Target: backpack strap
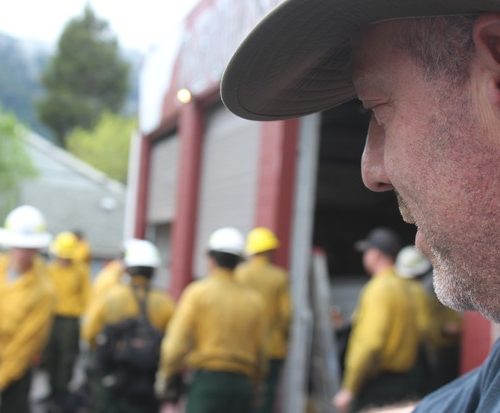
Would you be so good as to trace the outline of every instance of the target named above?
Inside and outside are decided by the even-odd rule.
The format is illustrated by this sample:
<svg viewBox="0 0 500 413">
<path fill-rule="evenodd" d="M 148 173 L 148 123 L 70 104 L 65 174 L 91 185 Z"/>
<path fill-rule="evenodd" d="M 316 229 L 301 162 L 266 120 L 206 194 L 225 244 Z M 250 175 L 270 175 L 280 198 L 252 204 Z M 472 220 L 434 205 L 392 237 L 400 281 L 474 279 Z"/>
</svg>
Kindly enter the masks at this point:
<svg viewBox="0 0 500 413">
<path fill-rule="evenodd" d="M 144 322 L 151 326 L 153 326 L 152 325 L 148 317 L 147 310 L 147 300 L 149 292 L 149 287 L 146 287 L 144 297 L 140 297 L 138 292 L 138 288 L 131 285 L 130 285 L 134 298 L 135 298 L 140 310 L 139 315 L 139 319 Z"/>
</svg>

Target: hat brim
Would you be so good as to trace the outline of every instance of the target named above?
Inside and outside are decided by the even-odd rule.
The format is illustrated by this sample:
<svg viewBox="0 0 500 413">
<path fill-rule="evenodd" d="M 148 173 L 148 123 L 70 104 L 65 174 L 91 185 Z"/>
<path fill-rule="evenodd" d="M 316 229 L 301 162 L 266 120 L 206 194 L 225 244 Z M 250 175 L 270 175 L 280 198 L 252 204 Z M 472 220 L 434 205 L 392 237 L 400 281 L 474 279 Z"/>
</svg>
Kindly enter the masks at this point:
<svg viewBox="0 0 500 413">
<path fill-rule="evenodd" d="M 486 11 L 500 11 L 500 0 L 316 0 L 312 1 L 298 0 L 287 0 L 272 11 L 257 25 L 240 46 L 228 64 L 221 83 L 221 95 L 224 103 L 235 115 L 252 120 L 277 120 L 295 117 L 332 108 L 353 99 L 355 92 L 351 79 L 351 37 L 357 30 L 371 23 L 404 18 L 469 14 L 475 14 Z"/>
<path fill-rule="evenodd" d="M 44 233 L 35 235 L 24 235 L 12 232 L 8 230 L 0 228 L 0 245 L 1 245 L 7 248 L 21 248 L 38 249 L 42 249 L 48 247 L 53 237 L 48 233 Z"/>
</svg>

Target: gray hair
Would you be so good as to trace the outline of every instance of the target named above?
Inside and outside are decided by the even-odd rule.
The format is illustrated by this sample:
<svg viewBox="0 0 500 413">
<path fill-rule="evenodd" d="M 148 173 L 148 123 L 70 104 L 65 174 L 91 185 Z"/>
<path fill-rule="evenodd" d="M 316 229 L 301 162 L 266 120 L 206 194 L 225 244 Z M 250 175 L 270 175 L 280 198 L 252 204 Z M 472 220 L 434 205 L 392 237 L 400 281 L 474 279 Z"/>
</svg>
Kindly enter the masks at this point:
<svg viewBox="0 0 500 413">
<path fill-rule="evenodd" d="M 446 17 L 419 18 L 406 20 L 401 27 L 396 46 L 408 53 L 423 70 L 428 80 L 444 80 L 456 84 L 461 84 L 469 79 L 471 61 L 474 54 L 473 31 L 474 22 L 477 16 L 450 16 Z"/>
</svg>

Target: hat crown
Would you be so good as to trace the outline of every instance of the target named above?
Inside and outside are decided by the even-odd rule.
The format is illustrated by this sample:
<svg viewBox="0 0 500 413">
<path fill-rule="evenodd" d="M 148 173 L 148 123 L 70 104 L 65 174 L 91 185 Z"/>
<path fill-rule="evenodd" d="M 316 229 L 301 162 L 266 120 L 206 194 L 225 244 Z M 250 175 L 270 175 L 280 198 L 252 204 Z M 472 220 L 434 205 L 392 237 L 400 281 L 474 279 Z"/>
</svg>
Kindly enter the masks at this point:
<svg viewBox="0 0 500 413">
<path fill-rule="evenodd" d="M 10 231 L 23 235 L 40 234 L 46 232 L 47 226 L 44 217 L 38 209 L 28 205 L 19 207 L 10 212 L 5 221 L 5 228 Z"/>
<path fill-rule="evenodd" d="M 58 234 L 51 245 L 50 250 L 54 255 L 60 258 L 72 259 L 74 255 L 78 246 L 78 239 L 73 233 L 69 232 L 63 232 Z"/>
<path fill-rule="evenodd" d="M 425 274 L 430 271 L 432 266 L 429 260 L 418 250 L 413 246 L 405 246 L 399 253 L 396 260 L 396 268 L 398 272 L 402 277 L 407 278 L 413 278 Z"/>
<path fill-rule="evenodd" d="M 240 256 L 243 255 L 244 245 L 244 238 L 240 231 L 234 228 L 230 227 L 225 227 L 217 230 L 213 232 L 209 238 L 208 244 L 208 248 L 210 251 L 227 253 L 236 255 Z"/>
<path fill-rule="evenodd" d="M 125 250 L 124 261 L 125 265 L 128 267 L 140 266 L 156 268 L 159 266 L 161 261 L 159 252 L 155 245 L 148 240 L 133 239 L 128 241 L 127 241 Z"/>
<path fill-rule="evenodd" d="M 260 253 L 277 249 L 279 246 L 279 240 L 273 232 L 267 228 L 263 227 L 258 227 L 251 230 L 247 237 L 246 250 L 247 255 L 252 255 Z"/>
</svg>

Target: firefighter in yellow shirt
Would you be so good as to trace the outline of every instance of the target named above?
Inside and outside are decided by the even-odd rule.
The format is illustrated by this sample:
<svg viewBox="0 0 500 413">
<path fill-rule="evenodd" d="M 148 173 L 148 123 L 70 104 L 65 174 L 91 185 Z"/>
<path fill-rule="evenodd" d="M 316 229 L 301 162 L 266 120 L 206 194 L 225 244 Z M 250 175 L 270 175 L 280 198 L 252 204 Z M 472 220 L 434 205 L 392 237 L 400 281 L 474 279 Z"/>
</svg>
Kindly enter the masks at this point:
<svg viewBox="0 0 500 413">
<path fill-rule="evenodd" d="M 0 229 L 0 244 L 8 249 L 8 254 L 0 256 L 0 383 L 1 413 L 30 413 L 28 400 L 31 380 L 31 364 L 34 358 L 39 355 L 46 341 L 49 331 L 55 302 L 52 287 L 46 273 L 45 265 L 37 252 L 49 245 L 51 237 L 46 230 L 45 219 L 36 208 L 27 205 L 16 208 L 8 215 L 4 228 Z"/>
<path fill-rule="evenodd" d="M 68 396 L 68 385 L 72 378 L 74 365 L 79 351 L 79 328 L 80 318 L 85 310 L 89 300 L 91 284 L 86 264 L 74 258 L 79 244 L 78 238 L 71 232 L 61 232 L 50 246 L 50 251 L 54 258 L 48 266 L 48 274 L 55 288 L 56 300 L 55 316 L 50 337 L 44 352 L 44 363 L 49 374 L 51 392 L 48 397 L 49 401 L 59 408 L 64 410 Z"/>
<path fill-rule="evenodd" d="M 431 297 L 420 281 L 420 278 L 431 271 L 432 267 L 430 261 L 413 246 L 406 246 L 400 250 L 396 259 L 396 268 L 398 275 L 404 279 L 408 285 L 413 296 L 420 339 L 419 357 L 417 361 L 416 370 L 419 380 L 419 397 L 423 397 L 429 392 L 432 375 L 430 364 L 432 353 L 432 345 L 430 340 L 432 331 L 432 308 Z"/>
<path fill-rule="evenodd" d="M 426 359 L 426 376 L 423 381 L 423 387 L 425 394 L 444 385 L 458 376 L 459 368 L 461 325 L 461 315 L 457 312 L 446 307 L 440 303 L 435 294 L 432 283 L 432 266 L 429 260 L 413 246 L 407 246 L 399 252 L 396 262 L 396 267 L 400 275 L 406 278 L 411 286 L 416 299 L 419 328 L 422 333 Z"/>
<path fill-rule="evenodd" d="M 93 311 L 93 306 L 100 306 L 99 301 L 105 298 L 108 292 L 115 286 L 119 284 L 126 273 L 126 269 L 122 259 L 116 259 L 107 263 L 97 274 L 92 284 L 89 302 L 86 311 L 85 316 Z"/>
<path fill-rule="evenodd" d="M 169 401 L 175 401 L 177 395 L 170 391 L 179 372 L 186 366 L 193 370 L 193 377 L 187 397 L 186 413 L 208 413 L 213 412 L 236 413 L 251 413 L 254 395 L 253 387 L 262 377 L 264 365 L 265 310 L 263 300 L 258 294 L 236 282 L 234 278 L 234 271 L 243 254 L 244 240 L 240 232 L 233 228 L 221 228 L 210 236 L 208 244 L 208 277 L 192 283 L 181 296 L 179 304 L 162 345 L 161 361 L 156 383 L 156 388 L 158 396 L 169 395 Z"/>
<path fill-rule="evenodd" d="M 396 261 L 396 268 L 398 275 L 405 279 L 413 294 L 416 309 L 417 321 L 419 330 L 424 343 L 428 342 L 432 322 L 431 317 L 430 297 L 423 285 L 419 282 L 419 278 L 430 272 L 432 268 L 430 261 L 413 246 L 405 246 L 398 254 Z"/>
<path fill-rule="evenodd" d="M 357 243 L 356 248 L 363 252 L 363 264 L 371 279 L 362 290 L 359 302 L 355 313 L 352 332 L 348 344 L 344 375 L 341 389 L 334 398 L 334 403 L 340 413 L 356 412 L 365 407 L 386 405 L 414 397 L 418 394 L 418 377 L 414 370 L 417 358 L 420 338 L 412 293 L 406 282 L 398 276 L 394 267 L 394 262 L 400 247 L 399 237 L 391 230 L 384 228 L 376 228 L 368 234 L 367 238 Z"/>
<path fill-rule="evenodd" d="M 100 377 L 104 392 L 98 411 L 109 413 L 126 411 L 141 413 L 158 412 L 158 405 L 154 393 L 154 380 L 159 358 L 160 341 L 174 312 L 174 302 L 166 293 L 151 288 L 151 280 L 156 269 L 160 264 L 159 253 L 155 246 L 148 241 L 135 239 L 127 242 L 123 261 L 126 269 L 126 274 L 122 282 L 112 286 L 104 296 L 92 304 L 86 315 L 82 328 L 82 337 L 95 351 Z M 127 354 L 118 353 L 120 347 L 130 349 L 129 345 L 135 346 L 140 352 L 128 353 L 133 357 L 137 355 L 137 360 L 129 360 Z M 134 327 L 138 327 L 148 336 L 131 336 L 135 332 L 141 333 Z M 151 348 L 150 354 L 144 355 L 140 348 Z M 134 362 L 141 362 L 141 357 L 147 358 L 142 365 L 136 366 Z M 153 336 L 157 340 L 154 344 L 148 340 Z"/>
<path fill-rule="evenodd" d="M 288 277 L 286 271 L 282 268 L 272 264 L 272 254 L 279 246 L 279 241 L 273 232 L 266 228 L 256 227 L 248 235 L 246 245 L 246 253 L 248 261 L 239 266 L 236 273 L 236 280 L 258 292 L 264 300 L 266 312 L 266 318 L 268 329 L 266 335 L 266 351 L 269 361 L 267 373 L 265 380 L 264 393 L 259 405 L 254 412 L 260 413 L 271 413 L 274 407 L 276 391 L 279 381 L 281 372 L 287 353 L 287 349 L 291 311 Z"/>
<path fill-rule="evenodd" d="M 81 230 L 77 229 L 72 231 L 72 234 L 76 237 L 78 241 L 77 245 L 73 254 L 73 259 L 78 262 L 85 266 L 87 271 L 90 273 L 90 268 L 92 256 L 91 252 L 91 248 L 89 243 L 87 239 L 85 238 L 84 234 Z"/>
<path fill-rule="evenodd" d="M 125 252 L 127 243 L 125 243 L 123 252 L 122 252 L 120 257 L 106 263 L 96 275 L 93 281 L 90 296 L 90 300 L 86 312 L 88 313 L 93 311 L 93 306 L 98 305 L 98 302 L 103 299 L 112 288 L 120 283 L 126 273 L 126 268 L 123 259 Z M 135 238 L 126 242 L 136 242 Z"/>
<path fill-rule="evenodd" d="M 105 264 L 105 265 L 96 275 L 92 284 L 90 299 L 85 313 L 83 318 L 85 319 L 96 311 L 95 307 L 101 306 L 100 301 L 104 299 L 109 292 L 114 286 L 119 285 L 125 274 L 126 270 L 122 256 Z M 88 343 L 84 341 L 82 356 L 84 363 L 87 382 L 95 405 L 100 405 L 102 398 L 101 396 L 104 391 L 101 383 L 102 379 L 98 368 L 96 365 L 96 359 L 93 348 L 87 345 Z"/>
<path fill-rule="evenodd" d="M 97 300 L 101 297 L 105 296 L 110 289 L 114 286 L 120 283 L 121 279 L 126 273 L 124 264 L 122 259 L 114 259 L 106 264 L 97 274 L 94 280 L 92 287 L 91 299 L 92 301 Z"/>
</svg>

